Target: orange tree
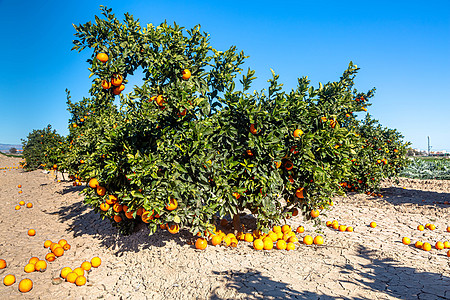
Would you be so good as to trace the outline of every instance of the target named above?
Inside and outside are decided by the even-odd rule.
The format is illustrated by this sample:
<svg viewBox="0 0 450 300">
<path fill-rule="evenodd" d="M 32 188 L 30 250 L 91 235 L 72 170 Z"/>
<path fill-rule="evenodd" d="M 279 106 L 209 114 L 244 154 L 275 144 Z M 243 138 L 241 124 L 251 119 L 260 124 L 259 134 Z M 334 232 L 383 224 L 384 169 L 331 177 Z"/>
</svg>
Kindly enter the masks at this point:
<svg viewBox="0 0 450 300">
<path fill-rule="evenodd" d="M 236 230 L 240 230 L 239 213 L 249 210 L 256 216 L 258 229 L 266 230 L 269 226 L 300 211 L 308 218 L 312 210 L 326 208 L 332 196 L 342 192 L 340 182 L 354 178 L 352 171 L 352 159 L 363 145 L 357 123 L 352 113 L 365 110 L 372 92 L 360 93 L 353 89 L 353 80 L 358 69 L 352 62 L 339 80 L 313 88 L 306 77 L 300 78 L 297 87 L 288 93 L 282 91 L 278 76 L 274 74 L 267 91 L 248 93 L 255 73 L 250 68 L 240 81 L 241 88 L 236 88 L 236 77 L 246 56 L 232 47 L 225 51 L 214 50 L 209 43 L 209 35 L 201 32 L 199 25 L 188 31 L 178 25 L 170 26 L 165 23 L 143 27 L 129 13 L 122 24 L 107 8 L 102 8 L 103 18 L 96 17 L 96 22 L 76 26 L 75 50 L 92 49 L 92 58 L 88 60 L 94 78 L 89 97 L 77 103 L 68 102 L 71 114 L 69 138 L 64 163 L 71 173 L 90 181 L 85 191 L 85 201 L 124 232 L 129 232 L 137 222 L 146 222 L 153 233 L 159 226 L 167 226 L 173 233 L 186 226 L 193 233 L 203 233 L 207 230 L 213 230 L 216 219 L 231 216 Z M 127 78 L 140 70 L 144 73 L 143 85 L 127 88 Z"/>
<path fill-rule="evenodd" d="M 56 133 L 56 130 L 52 130 L 51 124 L 43 129 L 35 130 L 29 133 L 26 140 L 22 140 L 23 150 L 23 157 L 25 161 L 24 168 L 27 170 L 34 170 L 40 167 L 48 166 L 49 168 L 53 168 L 54 160 L 56 163 L 56 153 L 54 157 L 49 157 L 47 150 L 53 148 L 58 147 L 59 143 L 64 139 L 60 135 Z"/>
</svg>

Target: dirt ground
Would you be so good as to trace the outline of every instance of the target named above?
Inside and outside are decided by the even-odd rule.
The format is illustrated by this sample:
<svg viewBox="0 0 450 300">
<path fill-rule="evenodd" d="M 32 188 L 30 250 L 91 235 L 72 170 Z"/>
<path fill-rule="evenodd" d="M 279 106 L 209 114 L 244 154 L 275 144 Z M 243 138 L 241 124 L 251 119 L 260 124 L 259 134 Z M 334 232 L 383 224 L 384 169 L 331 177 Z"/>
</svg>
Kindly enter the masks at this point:
<svg viewBox="0 0 450 300">
<path fill-rule="evenodd" d="M 450 200 L 450 181 L 400 179 L 399 184 L 384 182 L 381 199 L 359 194 L 336 198 L 333 209 L 319 216 L 324 221 L 336 219 L 341 224 L 354 226 L 354 232 L 340 232 L 324 226 L 316 228 L 298 216 L 287 222 L 295 228 L 302 224 L 306 233 L 296 235 L 301 239 L 307 234 L 324 236 L 325 241 L 323 246 L 307 246 L 299 243 L 294 251 L 254 251 L 250 243 L 240 242 L 237 248 L 228 248 L 208 246 L 203 252 L 186 243 L 190 238 L 188 231 L 174 236 L 166 231 L 158 231 L 154 236 L 148 236 L 148 231 L 144 226 L 130 236 L 120 236 L 114 228 L 82 203 L 82 198 L 78 193 L 82 187 L 73 187 L 70 182 L 57 183 L 41 171 L 25 172 L 19 169 L 0 170 L 0 258 L 7 260 L 7 267 L 0 270 L 0 279 L 9 274 L 16 275 L 16 283 L 11 286 L 0 285 L 1 299 L 150 299 L 450 299 L 450 259 L 446 254 L 447 250 L 436 250 L 433 245 L 438 241 L 450 241 L 450 233 L 445 231 L 450 224 L 450 206 L 443 203 Z M 57 241 L 64 238 L 73 246 L 64 255 L 49 263 L 46 272 L 24 273 L 24 267 L 30 257 L 36 256 L 43 259 L 48 250 L 43 247 L 44 240 Z M 67 282 L 53 285 L 52 278 L 57 277 L 62 267 L 76 267 L 95 256 L 102 258 L 101 266 L 90 271 L 86 285 L 79 287 Z M 21 294 L 18 290 L 18 282 L 24 278 L 31 278 L 35 286 L 29 293 Z M 19 159 L 0 156 L 0 168 L 18 166 Z M 418 240 L 431 243 L 433 249 L 428 252 L 414 248 L 413 244 Z M 417 225 L 427 223 L 436 224 L 436 230 L 417 231 Z M 33 203 L 33 208 L 14 209 L 20 200 Z M 409 236 L 412 242 L 409 246 L 402 244 L 402 236 Z M 33 237 L 26 234 L 31 227 L 37 231 Z M 367 225 L 373 220 L 379 225 L 374 229 Z"/>
</svg>

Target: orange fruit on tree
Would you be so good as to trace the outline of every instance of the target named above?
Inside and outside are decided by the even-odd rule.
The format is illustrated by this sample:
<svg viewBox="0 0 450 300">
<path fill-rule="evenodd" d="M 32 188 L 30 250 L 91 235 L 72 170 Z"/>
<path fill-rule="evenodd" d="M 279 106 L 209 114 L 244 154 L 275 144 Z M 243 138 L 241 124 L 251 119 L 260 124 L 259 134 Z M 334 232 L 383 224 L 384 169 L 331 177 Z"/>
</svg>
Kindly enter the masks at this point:
<svg viewBox="0 0 450 300">
<path fill-rule="evenodd" d="M 47 264 L 44 260 L 40 260 L 36 262 L 35 266 L 35 270 L 37 271 L 44 272 L 47 268 Z"/>
<path fill-rule="evenodd" d="M 113 195 L 109 195 L 105 202 L 110 205 L 112 205 L 118 201 L 118 198 L 117 197 Z"/>
<path fill-rule="evenodd" d="M 106 193 L 106 188 L 101 186 L 97 186 L 96 191 L 99 196 L 104 196 Z"/>
<path fill-rule="evenodd" d="M 211 240 L 211 244 L 214 246 L 220 245 L 220 244 L 222 241 L 222 237 L 218 235 L 214 235 Z"/>
<path fill-rule="evenodd" d="M 89 185 L 91 188 L 96 188 L 100 185 L 99 184 L 96 178 L 92 178 L 91 180 L 90 178 Z"/>
<path fill-rule="evenodd" d="M 101 205 L 100 203 L 100 210 L 104 211 L 108 211 L 110 207 L 110 205 L 106 203 L 102 203 Z"/>
<path fill-rule="evenodd" d="M 28 292 L 33 288 L 33 283 L 31 279 L 25 278 L 26 279 L 22 279 L 19 283 L 19 288 L 18 286 L 19 291 L 23 293 Z"/>
<path fill-rule="evenodd" d="M 86 284 L 87 279 L 86 278 L 85 276 L 78 276 L 75 281 L 75 284 L 78 286 L 82 286 L 82 285 Z"/>
<path fill-rule="evenodd" d="M 314 243 L 314 244 L 318 245 L 322 245 L 324 241 L 324 240 L 322 236 L 316 236 L 313 241 Z"/>
<path fill-rule="evenodd" d="M 287 248 L 287 244 L 286 241 L 285 241 L 281 239 L 282 240 L 278 240 L 276 243 L 276 248 L 280 250 L 285 250 Z"/>
<path fill-rule="evenodd" d="M 410 239 L 407 237 L 403 237 L 402 242 L 403 244 L 408 245 L 411 243 Z"/>
<path fill-rule="evenodd" d="M 3 282 L 5 286 L 9 286 L 15 283 L 16 279 L 14 275 L 10 274 L 9 274 L 4 277 Z"/>
<path fill-rule="evenodd" d="M 180 229 L 178 224 L 173 224 L 168 227 L 168 231 L 173 234 L 175 234 L 179 232 L 179 228 Z"/>
<path fill-rule="evenodd" d="M 419 249 L 422 249 L 423 245 L 423 242 L 419 241 L 418 240 L 415 244 L 415 247 Z"/>
<path fill-rule="evenodd" d="M 256 127 L 255 129 L 255 124 L 250 124 L 250 131 L 252 134 L 256 134 L 257 132 Z"/>
<path fill-rule="evenodd" d="M 56 259 L 56 255 L 54 253 L 50 252 L 51 253 L 47 253 L 45 257 L 45 261 L 46 260 L 50 262 L 54 261 Z M 61 247 L 60 249 L 62 249 Z"/>
<path fill-rule="evenodd" d="M 77 274 L 79 276 L 84 276 L 84 272 L 85 270 L 80 267 L 78 267 L 74 269 L 73 272 Z"/>
<path fill-rule="evenodd" d="M 72 269 L 69 267 L 63 267 L 65 268 L 61 269 L 60 276 L 64 279 L 66 279 L 67 275 L 72 272 Z"/>
<path fill-rule="evenodd" d="M 56 247 L 53 251 L 54 255 L 57 257 L 59 257 L 63 255 L 64 253 L 64 248 L 62 247 Z"/>
<path fill-rule="evenodd" d="M 185 68 L 182 72 L 182 79 L 187 80 L 191 77 L 191 73 L 190 70 L 186 69 Z"/>
<path fill-rule="evenodd" d="M 2 269 L 6 268 L 6 261 L 4 259 L 0 259 L 0 269 Z"/>
<path fill-rule="evenodd" d="M 262 250 L 264 247 L 264 242 L 260 239 L 255 239 L 253 242 L 253 248 L 256 250 Z"/>
<path fill-rule="evenodd" d="M 134 212 L 131 210 L 127 210 L 127 212 L 125 212 L 125 216 L 129 219 L 133 219 L 134 218 L 133 216 Z"/>
<path fill-rule="evenodd" d="M 311 217 L 315 218 L 319 216 L 320 214 L 321 213 L 317 210 L 312 210 L 310 213 Z"/>
<path fill-rule="evenodd" d="M 123 206 L 122 205 L 118 203 L 114 203 L 113 206 L 113 210 L 118 213 L 122 211 L 123 210 Z"/>
<path fill-rule="evenodd" d="M 178 206 L 177 201 L 175 199 L 171 198 L 168 204 L 165 206 L 167 210 L 171 211 L 176 209 Z"/>
<path fill-rule="evenodd" d="M 371 222 L 370 225 L 370 227 L 374 228 L 378 226 L 377 225 L 376 222 Z"/>
<path fill-rule="evenodd" d="M 418 225 L 417 229 L 420 231 L 424 231 L 424 229 L 425 229 L 423 225 Z"/>
<path fill-rule="evenodd" d="M 422 249 L 425 251 L 430 251 L 431 249 L 431 244 L 430 244 L 426 242 L 424 244 L 423 242 Z"/>
<path fill-rule="evenodd" d="M 162 95 L 158 95 L 156 99 L 156 104 L 159 106 L 163 106 L 163 105 L 165 102 L 164 97 Z"/>
<path fill-rule="evenodd" d="M 104 62 L 108 61 L 108 55 L 105 53 L 98 53 L 96 57 L 97 59 L 103 63 L 106 63 Z"/>
<path fill-rule="evenodd" d="M 303 243 L 307 245 L 311 245 L 313 244 L 313 240 L 312 236 L 308 235 L 306 235 L 303 239 Z"/>
<path fill-rule="evenodd" d="M 137 209 L 136 214 L 136 215 L 141 216 L 142 216 L 142 215 L 145 211 L 146 210 L 142 207 L 141 207 Z"/>
<path fill-rule="evenodd" d="M 35 271 L 35 265 L 33 264 L 29 264 L 31 263 L 27 264 L 24 268 L 24 270 L 26 273 L 30 273 Z"/>
<path fill-rule="evenodd" d="M 114 215 L 114 217 L 113 218 L 115 222 L 119 223 L 123 220 L 122 219 L 119 215 Z"/>
<path fill-rule="evenodd" d="M 300 129 L 295 129 L 297 130 L 294 130 L 293 136 L 297 138 L 301 136 L 303 133 L 304 132 Z"/>
<path fill-rule="evenodd" d="M 152 209 L 151 213 L 150 211 L 144 211 L 141 216 L 142 221 L 146 223 L 148 223 L 153 219 L 153 215 L 154 211 Z"/>
<path fill-rule="evenodd" d="M 286 248 L 286 250 L 290 251 L 291 250 L 295 250 L 295 244 L 291 242 L 288 242 Z"/>
<path fill-rule="evenodd" d="M 115 76 L 114 74 L 111 80 L 111 84 L 114 86 L 120 86 L 122 84 L 123 80 L 123 76 L 119 74 L 115 74 Z"/>
<path fill-rule="evenodd" d="M 437 243 L 436 241 L 435 248 L 438 250 L 443 250 L 444 248 L 444 243 L 439 241 Z"/>
<path fill-rule="evenodd" d="M 36 232 L 34 229 L 29 229 L 28 231 L 28 235 L 31 236 L 35 236 Z"/>
<path fill-rule="evenodd" d="M 110 89 L 111 87 L 111 82 L 107 80 L 102 80 L 102 81 L 101 85 L 103 89 Z"/>
<path fill-rule="evenodd" d="M 299 226 L 296 230 L 297 233 L 303 233 L 305 230 L 303 226 Z"/>
<path fill-rule="evenodd" d="M 40 258 L 34 257 L 33 257 L 29 259 L 28 263 L 33 264 L 33 265 L 36 264 L 37 261 L 38 263 L 39 259 Z"/>
<path fill-rule="evenodd" d="M 65 280 L 66 278 L 66 281 L 71 283 L 75 283 L 76 280 L 78 276 L 78 274 L 74 272 L 71 272 L 67 274 Z"/>
<path fill-rule="evenodd" d="M 27 209 L 28 208 L 32 208 L 33 206 L 33 204 L 29 202 L 29 203 L 26 204 Z"/>
</svg>

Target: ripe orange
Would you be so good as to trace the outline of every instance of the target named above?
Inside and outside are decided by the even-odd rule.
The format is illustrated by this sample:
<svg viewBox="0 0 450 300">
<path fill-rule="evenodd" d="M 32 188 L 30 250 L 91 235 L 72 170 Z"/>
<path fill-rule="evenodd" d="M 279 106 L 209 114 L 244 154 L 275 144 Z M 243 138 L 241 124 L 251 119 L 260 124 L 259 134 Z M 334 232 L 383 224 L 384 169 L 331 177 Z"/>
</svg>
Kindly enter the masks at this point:
<svg viewBox="0 0 450 300">
<path fill-rule="evenodd" d="M 10 274 L 9 274 L 4 277 L 3 282 L 5 286 L 9 286 L 15 283 L 16 280 L 14 275 Z"/>
<path fill-rule="evenodd" d="M 327 221 L 326 224 L 327 227 L 331 227 L 332 223 L 331 221 Z"/>
<path fill-rule="evenodd" d="M 60 239 L 58 242 L 58 243 L 62 248 L 66 243 L 67 245 L 67 241 L 64 239 Z"/>
<path fill-rule="evenodd" d="M 312 210 L 310 213 L 311 217 L 315 218 L 319 216 L 320 212 L 317 210 Z"/>
<path fill-rule="evenodd" d="M 204 238 L 198 238 L 195 243 L 195 248 L 201 250 L 202 250 L 206 249 L 207 245 L 207 240 Z"/>
<path fill-rule="evenodd" d="M 301 136 L 303 133 L 304 132 L 300 129 L 295 129 L 297 130 L 294 130 L 293 136 L 297 138 Z"/>
<path fill-rule="evenodd" d="M 276 225 L 272 227 L 274 228 L 272 229 L 274 233 L 282 232 L 281 231 L 281 227 Z"/>
<path fill-rule="evenodd" d="M 64 248 L 62 247 L 57 247 L 52 251 L 56 257 L 59 257 L 63 255 L 64 253 Z"/>
<path fill-rule="evenodd" d="M 119 215 L 114 215 L 114 217 L 113 218 L 115 222 L 119 223 L 123 220 L 122 219 Z"/>
<path fill-rule="evenodd" d="M 187 80 L 191 77 L 191 73 L 190 70 L 186 69 L 185 68 L 182 72 L 182 79 Z"/>
<path fill-rule="evenodd" d="M 21 206 L 25 205 L 25 203 L 22 199 L 19 203 L 20 207 Z"/>
<path fill-rule="evenodd" d="M 67 274 L 65 280 L 66 278 L 66 281 L 71 283 L 75 283 L 76 280 L 78 276 L 78 274 L 74 272 L 71 272 Z"/>
<path fill-rule="evenodd" d="M 36 264 L 39 260 L 39 258 L 35 257 L 31 257 L 33 258 L 30 258 L 28 263 L 32 264 Z"/>
<path fill-rule="evenodd" d="M 299 226 L 296 230 L 297 233 L 303 233 L 305 231 L 303 226 Z"/>
<path fill-rule="evenodd" d="M 430 244 L 426 242 L 424 244 L 423 242 L 422 249 L 425 251 L 430 251 L 431 249 L 431 244 Z"/>
<path fill-rule="evenodd" d="M 92 267 L 95 267 L 96 268 L 101 265 L 101 259 L 99 257 L 95 257 L 91 259 L 91 263 Z"/>
<path fill-rule="evenodd" d="M 23 186 L 19 184 L 18 187 L 19 188 L 21 188 Z"/>
<path fill-rule="evenodd" d="M 318 245 L 322 245 L 324 241 L 323 237 L 321 236 L 316 236 L 314 239 L 314 244 Z"/>
<path fill-rule="evenodd" d="M 92 178 L 91 180 L 90 178 L 89 185 L 91 188 L 96 188 L 100 185 L 99 184 L 96 178 Z"/>
<path fill-rule="evenodd" d="M 299 242 L 298 238 L 294 235 L 295 236 L 290 236 L 287 241 L 289 243 L 297 243 Z"/>
<path fill-rule="evenodd" d="M 31 263 L 27 264 L 24 268 L 24 270 L 26 273 L 30 273 L 35 271 L 35 265 L 33 264 L 29 264 Z"/>
<path fill-rule="evenodd" d="M 256 250 L 262 250 L 264 247 L 264 242 L 260 239 L 255 239 L 253 243 L 253 248 Z"/>
<path fill-rule="evenodd" d="M 79 276 L 84 276 L 84 269 L 80 268 L 82 267 L 78 267 L 74 269 L 73 272 L 77 274 Z"/>
<path fill-rule="evenodd" d="M 402 242 L 403 244 L 408 245 L 411 243 L 410 239 L 407 237 L 403 237 Z"/>
<path fill-rule="evenodd" d="M 102 203 L 100 206 L 100 210 L 104 211 L 108 211 L 110 207 L 110 205 L 106 203 Z"/>
<path fill-rule="evenodd" d="M 4 259 L 0 259 L 0 269 L 2 269 L 6 268 L 6 261 Z"/>
<path fill-rule="evenodd" d="M 270 231 L 268 235 L 269 238 L 274 242 L 276 242 L 278 239 L 277 233 L 276 233 L 272 231 Z"/>
<path fill-rule="evenodd" d="M 222 241 L 222 237 L 219 235 L 214 235 L 211 240 L 211 244 L 214 246 L 220 245 L 220 244 Z"/>
<path fill-rule="evenodd" d="M 72 272 L 72 269 L 69 267 L 65 267 L 61 270 L 60 275 L 63 279 L 66 279 L 67 275 Z"/>
<path fill-rule="evenodd" d="M 445 249 L 450 248 L 450 242 L 449 241 L 445 241 L 444 244 L 444 248 L 447 248 Z"/>
<path fill-rule="evenodd" d="M 54 261 L 56 259 L 56 255 L 54 253 L 50 252 L 51 253 L 47 253 L 45 257 L 45 261 L 46 260 L 50 262 Z M 62 249 L 61 247 L 60 249 Z"/>
<path fill-rule="evenodd" d="M 353 232 L 354 230 L 355 229 L 351 226 L 348 226 L 346 230 L 348 232 Z"/>
<path fill-rule="evenodd" d="M 36 232 L 34 229 L 30 229 L 29 231 L 28 229 L 28 235 L 31 236 L 35 236 Z"/>
<path fill-rule="evenodd" d="M 110 205 L 112 205 L 118 201 L 118 198 L 117 197 L 113 195 L 109 195 L 105 202 Z"/>
<path fill-rule="evenodd" d="M 423 245 L 423 242 L 419 241 L 418 240 L 415 244 L 415 247 L 419 249 L 422 249 Z"/>
<path fill-rule="evenodd" d="M 250 131 L 252 134 L 256 134 L 257 132 L 256 127 L 255 129 L 255 124 L 250 124 Z"/>
<path fill-rule="evenodd" d="M 111 84 L 114 86 L 120 86 L 122 84 L 123 80 L 123 79 L 122 75 L 118 74 L 117 74 L 113 75 L 113 76 L 111 80 Z"/>
<path fill-rule="evenodd" d="M 272 250 L 273 248 L 273 243 L 272 239 L 268 238 L 267 238 L 263 240 L 264 248 L 264 250 Z"/>
<path fill-rule="evenodd" d="M 424 231 L 424 229 L 425 229 L 423 225 L 418 225 L 417 229 L 420 231 Z"/>
<path fill-rule="evenodd" d="M 77 286 L 81 286 L 85 284 L 86 284 L 86 277 L 84 276 L 78 276 L 75 281 L 75 283 Z"/>
<path fill-rule="evenodd" d="M 113 210 L 118 213 L 122 211 L 123 210 L 123 206 L 121 204 L 115 203 L 113 205 Z"/>
<path fill-rule="evenodd" d="M 70 250 L 71 246 L 71 245 L 67 243 L 67 244 L 64 245 L 63 248 L 65 251 Z"/>
<path fill-rule="evenodd" d="M 20 205 L 16 205 L 15 208 L 15 210 L 20 210 L 21 208 L 21 206 Z"/>
<path fill-rule="evenodd" d="M 447 256 L 450 257 L 450 249 L 447 253 Z"/>
<path fill-rule="evenodd" d="M 285 241 L 281 239 L 282 240 L 278 240 L 276 243 L 276 248 L 280 250 L 285 250 L 287 248 L 287 244 L 286 241 Z"/>
<path fill-rule="evenodd" d="M 288 242 L 286 248 L 286 250 L 289 250 L 287 251 L 291 250 L 295 250 L 295 244 L 291 242 Z"/>
<path fill-rule="evenodd" d="M 45 271 L 47 267 L 47 263 L 43 260 L 40 260 L 36 262 L 35 266 L 35 270 L 38 271 L 43 272 Z"/>
<path fill-rule="evenodd" d="M 306 235 L 303 239 L 303 243 L 307 245 L 311 245 L 313 244 L 313 240 L 312 236 L 308 235 Z"/>
<path fill-rule="evenodd" d="M 244 236 L 244 240 L 247 242 L 253 242 L 254 240 L 254 238 L 252 234 L 248 233 L 247 232 Z"/>
<path fill-rule="evenodd" d="M 101 186 L 97 186 L 96 191 L 99 196 L 104 196 L 106 192 L 106 188 L 105 188 Z"/>
<path fill-rule="evenodd" d="M 167 210 L 171 211 L 176 209 L 178 205 L 176 200 L 172 198 L 171 198 L 168 204 L 165 206 Z"/>
<path fill-rule="evenodd" d="M 444 248 L 444 243 L 439 241 L 437 243 L 436 241 L 435 248 L 438 250 L 443 250 Z"/>
<path fill-rule="evenodd" d="M 89 271 L 90 270 L 92 266 L 90 262 L 86 261 L 81 264 L 81 268 L 86 271 Z"/>
<path fill-rule="evenodd" d="M 348 226 L 343 225 L 339 225 L 338 230 L 342 232 L 346 231 L 347 227 Z"/>
<path fill-rule="evenodd" d="M 436 228 L 437 227 L 433 224 L 430 224 L 428 228 L 430 230 L 435 230 Z"/>
<path fill-rule="evenodd" d="M 53 241 L 47 240 L 44 242 L 44 248 L 49 248 L 51 246 L 52 242 Z"/>
<path fill-rule="evenodd" d="M 430 223 L 426 223 L 425 228 L 427 228 L 428 229 L 431 224 Z"/>
<path fill-rule="evenodd" d="M 370 227 L 374 228 L 378 227 L 377 226 L 376 222 L 371 222 L 370 225 Z"/>
<path fill-rule="evenodd" d="M 30 291 L 33 287 L 33 283 L 30 279 L 26 278 L 24 279 L 22 279 L 19 283 L 19 287 L 18 287 L 20 292 L 24 293 Z"/>
<path fill-rule="evenodd" d="M 290 231 L 291 231 L 291 227 L 290 226 L 286 224 L 287 225 L 283 225 L 281 228 L 281 232 L 283 233 L 286 233 Z"/>
<path fill-rule="evenodd" d="M 27 203 L 26 206 L 28 208 L 32 208 L 33 206 L 33 204 L 31 203 Z"/>
<path fill-rule="evenodd" d="M 104 62 L 108 61 L 108 55 L 105 53 L 98 53 L 96 57 L 97 59 L 103 63 L 106 63 Z"/>
<path fill-rule="evenodd" d="M 450 232 L 450 226 L 447 227 L 447 232 Z"/>
</svg>

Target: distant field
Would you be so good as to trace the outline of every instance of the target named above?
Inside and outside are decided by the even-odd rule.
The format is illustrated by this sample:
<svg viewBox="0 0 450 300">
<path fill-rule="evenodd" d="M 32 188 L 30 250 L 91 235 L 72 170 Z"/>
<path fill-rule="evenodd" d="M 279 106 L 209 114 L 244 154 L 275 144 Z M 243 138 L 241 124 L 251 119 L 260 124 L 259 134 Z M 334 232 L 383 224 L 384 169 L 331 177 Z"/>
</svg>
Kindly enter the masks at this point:
<svg viewBox="0 0 450 300">
<path fill-rule="evenodd" d="M 400 175 L 404 177 L 414 178 L 419 179 L 433 179 L 450 180 L 450 159 L 446 158 L 437 158 L 427 157 L 425 158 L 413 158 L 411 162 L 408 166 Z"/>
</svg>

